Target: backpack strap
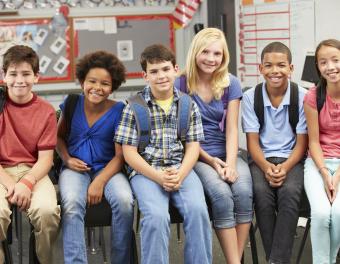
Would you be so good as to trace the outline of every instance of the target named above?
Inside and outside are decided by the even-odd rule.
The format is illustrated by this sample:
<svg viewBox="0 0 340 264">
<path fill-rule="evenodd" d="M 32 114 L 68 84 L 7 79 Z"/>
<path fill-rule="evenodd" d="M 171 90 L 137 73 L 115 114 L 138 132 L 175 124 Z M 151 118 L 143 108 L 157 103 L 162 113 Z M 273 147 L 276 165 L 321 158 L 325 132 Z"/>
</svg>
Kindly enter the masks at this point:
<svg viewBox="0 0 340 264">
<path fill-rule="evenodd" d="M 264 105 L 263 98 L 262 87 L 263 83 L 258 83 L 255 88 L 254 101 L 254 110 L 257 117 L 260 125 L 259 132 L 261 131 L 264 123 Z"/>
<path fill-rule="evenodd" d="M 139 152 L 143 152 L 146 147 L 149 143 L 151 134 L 151 125 L 150 114 L 147 103 L 145 101 L 141 93 L 140 92 L 135 95 L 127 99 L 127 101 L 130 106 L 132 110 L 134 115 L 137 128 L 138 138 L 139 143 L 138 144 L 138 150 Z"/>
<path fill-rule="evenodd" d="M 66 137 L 67 139 L 69 135 L 71 130 L 71 124 L 73 116 L 79 97 L 79 95 L 77 94 L 69 94 L 65 102 L 64 115 L 66 126 Z"/>
<path fill-rule="evenodd" d="M 178 120 L 177 118 L 178 123 L 177 126 L 178 132 L 177 130 L 178 138 L 183 142 L 185 142 L 187 133 L 189 129 L 192 107 L 192 100 L 190 96 L 181 92 L 179 92 L 179 98 L 177 110 L 177 114 Z"/>
<path fill-rule="evenodd" d="M 5 105 L 6 99 L 6 93 L 3 87 L 0 87 L 0 112 L 1 114 L 3 110 Z"/>
<path fill-rule="evenodd" d="M 290 82 L 290 104 L 288 108 L 289 114 L 289 122 L 294 133 L 295 135 L 296 133 L 296 127 L 299 120 L 299 96 L 298 85 L 294 82 Z"/>
<path fill-rule="evenodd" d="M 316 99 L 318 114 L 320 114 L 320 112 L 325 102 L 326 98 L 326 89 L 322 87 L 320 83 L 318 83 L 316 91 Z"/>
</svg>

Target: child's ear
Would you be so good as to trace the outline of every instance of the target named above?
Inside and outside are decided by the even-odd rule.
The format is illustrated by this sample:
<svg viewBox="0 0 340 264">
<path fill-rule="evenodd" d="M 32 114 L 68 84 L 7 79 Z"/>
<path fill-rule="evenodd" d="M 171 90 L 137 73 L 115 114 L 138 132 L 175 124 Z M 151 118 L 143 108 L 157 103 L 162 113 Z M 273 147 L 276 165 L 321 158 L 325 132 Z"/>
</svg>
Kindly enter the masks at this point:
<svg viewBox="0 0 340 264">
<path fill-rule="evenodd" d="M 178 64 L 175 64 L 174 68 L 177 73 L 179 70 L 179 68 Z"/>
<path fill-rule="evenodd" d="M 295 65 L 291 64 L 288 66 L 290 67 L 290 71 L 293 72 L 294 70 L 294 66 Z"/>
<path fill-rule="evenodd" d="M 263 66 L 261 62 L 258 66 L 259 71 L 262 75 L 262 72 Z"/>
<path fill-rule="evenodd" d="M 35 75 L 34 80 L 34 84 L 37 84 L 40 77 L 40 74 L 38 73 L 36 74 Z"/>
<path fill-rule="evenodd" d="M 143 78 L 147 83 L 149 81 L 148 78 L 147 74 L 144 70 L 142 73 L 143 74 Z"/>
</svg>

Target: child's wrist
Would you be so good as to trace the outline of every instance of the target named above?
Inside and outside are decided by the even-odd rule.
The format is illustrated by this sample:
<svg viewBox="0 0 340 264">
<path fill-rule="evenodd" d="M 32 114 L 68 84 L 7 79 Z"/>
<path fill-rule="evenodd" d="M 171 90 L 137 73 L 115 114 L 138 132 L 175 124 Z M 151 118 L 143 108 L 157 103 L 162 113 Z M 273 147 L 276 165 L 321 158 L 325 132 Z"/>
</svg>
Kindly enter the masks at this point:
<svg viewBox="0 0 340 264">
<path fill-rule="evenodd" d="M 31 192 L 33 190 L 33 186 L 34 186 L 32 183 L 32 182 L 25 178 L 21 178 L 19 181 L 19 183 L 21 183 L 25 185 L 28 189 L 30 189 Z"/>
</svg>

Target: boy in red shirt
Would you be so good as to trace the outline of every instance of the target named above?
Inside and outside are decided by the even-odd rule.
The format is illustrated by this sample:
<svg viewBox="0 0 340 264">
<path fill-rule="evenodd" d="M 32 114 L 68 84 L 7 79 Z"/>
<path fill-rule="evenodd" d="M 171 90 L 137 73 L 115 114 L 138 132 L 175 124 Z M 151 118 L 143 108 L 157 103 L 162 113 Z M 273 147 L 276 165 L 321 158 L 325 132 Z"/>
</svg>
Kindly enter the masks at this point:
<svg viewBox="0 0 340 264">
<path fill-rule="evenodd" d="M 57 237 L 60 215 L 60 210 L 57 202 L 55 190 L 52 183 L 47 175 L 53 163 L 53 153 L 56 143 L 56 118 L 55 111 L 51 105 L 38 97 L 32 92 L 32 88 L 39 78 L 39 59 L 36 53 L 28 46 L 18 45 L 12 47 L 4 54 L 3 65 L 4 82 L 6 86 L 4 107 L 0 115 L 0 241 L 5 239 L 8 226 L 10 224 L 11 206 L 15 205 L 21 210 L 26 212 L 34 228 L 36 243 L 36 252 L 40 263 L 52 263 L 52 246 Z M 0 246 L 0 263 L 3 263 L 3 252 Z"/>
</svg>

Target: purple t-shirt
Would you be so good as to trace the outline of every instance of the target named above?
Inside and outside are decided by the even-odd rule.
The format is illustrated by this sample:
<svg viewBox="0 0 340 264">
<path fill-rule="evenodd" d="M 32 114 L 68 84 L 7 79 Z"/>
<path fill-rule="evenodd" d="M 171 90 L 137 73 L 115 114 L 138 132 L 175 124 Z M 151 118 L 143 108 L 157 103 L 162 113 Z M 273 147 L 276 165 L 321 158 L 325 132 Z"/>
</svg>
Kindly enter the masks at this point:
<svg viewBox="0 0 340 264">
<path fill-rule="evenodd" d="M 220 100 L 213 99 L 210 103 L 205 103 L 196 93 L 191 96 L 196 103 L 199 108 L 201 114 L 205 140 L 200 142 L 201 146 L 209 155 L 220 158 L 225 159 L 226 155 L 226 138 L 224 130 L 225 126 L 224 124 L 226 116 L 227 111 L 228 103 L 233 100 L 242 98 L 242 94 L 241 85 L 238 79 L 234 75 L 230 74 L 230 85 L 226 89 L 224 94 Z M 182 76 L 177 78 L 175 82 L 175 86 L 183 92 L 187 93 L 186 84 L 185 86 L 186 80 L 184 79 L 180 80 L 180 78 L 186 78 Z"/>
</svg>

